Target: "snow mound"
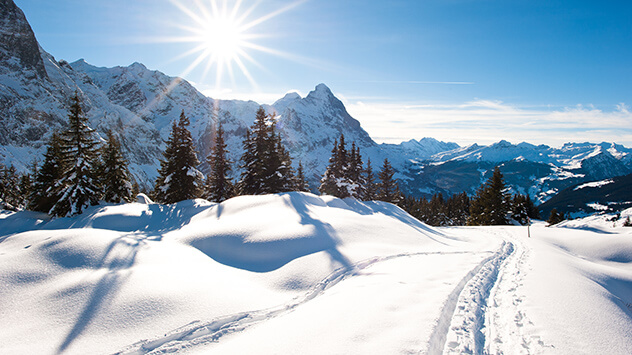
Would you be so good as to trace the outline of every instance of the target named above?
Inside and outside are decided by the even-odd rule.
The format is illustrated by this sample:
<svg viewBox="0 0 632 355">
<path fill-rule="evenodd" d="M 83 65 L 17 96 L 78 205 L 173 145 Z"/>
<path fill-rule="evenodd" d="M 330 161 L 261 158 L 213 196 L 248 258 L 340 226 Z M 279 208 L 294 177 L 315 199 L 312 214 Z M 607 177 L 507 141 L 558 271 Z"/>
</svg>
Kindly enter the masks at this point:
<svg viewBox="0 0 632 355">
<path fill-rule="evenodd" d="M 313 298 L 326 288 L 369 264 L 362 261 L 407 253 L 448 251 L 463 243 L 415 220 L 398 207 L 386 203 L 343 200 L 304 193 L 287 193 L 275 195 L 237 197 L 219 204 L 201 200 L 190 200 L 171 205 L 152 204 L 148 202 L 92 207 L 78 217 L 49 219 L 43 215 L 26 212 L 3 212 L 0 216 L 0 301 L 0 318 L 12 327 L 4 327 L 0 332 L 0 353 L 113 353 L 142 339 L 152 338 L 192 322 L 222 319 L 242 319 L 241 312 L 267 309 L 281 305 L 296 304 Z"/>
</svg>

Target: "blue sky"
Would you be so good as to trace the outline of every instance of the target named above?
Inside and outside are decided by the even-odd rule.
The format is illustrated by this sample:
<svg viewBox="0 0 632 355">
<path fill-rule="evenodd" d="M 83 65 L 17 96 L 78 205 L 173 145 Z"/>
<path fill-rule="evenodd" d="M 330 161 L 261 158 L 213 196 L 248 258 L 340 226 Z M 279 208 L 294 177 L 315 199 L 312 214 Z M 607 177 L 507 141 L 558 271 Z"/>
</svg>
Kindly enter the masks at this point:
<svg viewBox="0 0 632 355">
<path fill-rule="evenodd" d="M 72 61 L 81 58 L 97 66 L 128 65 L 136 61 L 173 76 L 182 75 L 211 97 L 249 99 L 269 104 L 289 91 L 297 91 L 304 95 L 320 82 L 327 84 L 377 141 L 394 142 L 427 136 L 462 144 L 495 142 L 501 139 L 558 145 L 568 141 L 615 141 L 632 147 L 632 117 L 628 107 L 632 102 L 632 1 L 430 0 L 369 1 L 353 0 L 261 1 L 243 0 L 237 14 L 247 14 L 244 23 L 263 19 L 244 33 L 257 36 L 248 41 L 267 50 L 243 49 L 255 63 L 241 57 L 251 80 L 234 64 L 234 79 L 225 72 L 219 85 L 213 68 L 204 75 L 204 61 L 193 70 L 187 70 L 198 55 L 180 56 L 196 46 L 191 43 L 165 40 L 190 36 L 191 30 L 201 26 L 186 12 L 201 13 L 198 3 L 210 11 L 212 0 L 113 0 L 107 1 L 55 0 L 15 0 L 25 13 L 43 47 L 57 58 Z M 234 7 L 235 1 L 226 1 L 229 10 Z M 220 10 L 225 1 L 216 0 Z"/>
</svg>

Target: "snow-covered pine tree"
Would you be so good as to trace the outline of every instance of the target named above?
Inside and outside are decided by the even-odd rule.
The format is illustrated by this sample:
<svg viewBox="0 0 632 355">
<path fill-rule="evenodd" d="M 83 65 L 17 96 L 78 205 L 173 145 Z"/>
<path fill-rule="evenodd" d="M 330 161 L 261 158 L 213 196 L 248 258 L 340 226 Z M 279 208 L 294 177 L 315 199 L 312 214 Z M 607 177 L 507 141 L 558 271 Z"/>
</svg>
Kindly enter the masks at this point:
<svg viewBox="0 0 632 355">
<path fill-rule="evenodd" d="M 241 168 L 243 169 L 238 184 L 238 191 L 240 195 L 250 195 L 263 194 L 264 184 L 266 169 L 265 165 L 266 159 L 265 153 L 267 149 L 268 135 L 267 116 L 263 107 L 259 107 L 255 117 L 255 121 L 249 130 L 243 143 L 244 152 L 241 157 Z"/>
<path fill-rule="evenodd" d="M 131 175 L 128 169 L 128 164 L 122 154 L 119 140 L 112 133 L 108 131 L 106 144 L 102 152 L 102 158 L 103 162 L 101 172 L 101 179 L 103 194 L 103 201 L 114 203 L 131 202 L 133 199 L 133 187 Z"/>
<path fill-rule="evenodd" d="M 346 148 L 344 135 L 342 133 L 339 140 L 335 142 L 329 162 L 329 164 L 323 176 L 319 190 L 322 194 L 326 194 L 342 198 L 351 197 L 358 198 L 362 198 L 361 177 L 362 165 L 359 150 L 355 148 L 355 143 L 352 143 L 352 149 L 349 153 Z"/>
<path fill-rule="evenodd" d="M 296 181 L 295 186 L 296 184 L 296 190 L 306 192 L 310 192 L 309 184 L 308 183 L 304 175 L 304 169 L 303 171 L 302 161 L 299 161 L 298 168 L 297 167 Z"/>
<path fill-rule="evenodd" d="M 360 152 L 360 148 L 355 145 L 355 142 L 352 142 L 352 152 L 351 156 L 349 160 L 349 169 L 348 178 L 353 185 L 353 188 L 351 193 L 351 197 L 358 199 L 362 199 L 365 194 L 366 185 L 366 181 L 363 174 L 363 166 L 362 157 Z"/>
<path fill-rule="evenodd" d="M 280 135 L 276 133 L 274 118 L 273 116 L 269 125 L 268 142 L 266 156 L 263 190 L 263 193 L 271 193 L 286 192 L 295 190 L 295 182 L 294 171 L 289 153 L 282 144 Z"/>
<path fill-rule="evenodd" d="M 199 164 L 194 147 L 193 140 L 190 132 L 187 127 L 191 123 L 182 110 L 179 120 L 172 122 L 172 130 L 167 145 L 161 165 L 154 192 L 154 198 L 158 201 L 164 203 L 173 203 L 199 197 L 202 189 L 203 174 L 196 168 Z"/>
<path fill-rule="evenodd" d="M 44 161 L 39 169 L 35 169 L 36 171 L 32 190 L 28 198 L 27 208 L 34 211 L 48 213 L 56 202 L 60 197 L 60 187 L 56 183 L 61 179 L 64 169 L 64 161 L 61 148 L 62 142 L 60 137 L 57 133 L 53 133 L 49 139 L 46 152 L 44 156 Z"/>
<path fill-rule="evenodd" d="M 386 157 L 383 164 L 383 165 L 378 175 L 379 180 L 380 180 L 377 186 L 377 198 L 382 201 L 393 203 L 398 203 L 401 199 L 401 193 L 399 190 L 398 184 L 394 177 L 395 171 Z"/>
<path fill-rule="evenodd" d="M 470 206 L 470 214 L 467 225 L 505 225 L 509 223 L 507 216 L 510 211 L 511 205 L 510 197 L 506 190 L 502 173 L 500 171 L 499 167 L 495 167 L 493 174 L 479 189 L 476 195 L 472 200 Z"/>
<path fill-rule="evenodd" d="M 529 222 L 529 205 L 527 204 L 527 200 L 528 196 L 525 195 L 515 194 L 511 202 L 511 219 L 519 223 L 524 226 Z"/>
<path fill-rule="evenodd" d="M 231 179 L 229 175 L 231 171 L 231 162 L 227 157 L 227 146 L 224 140 L 222 124 L 218 121 L 215 140 L 215 144 L 212 149 L 210 154 L 207 159 L 210 169 L 206 182 L 204 198 L 210 201 L 221 202 L 226 200 L 234 196 L 234 187 Z"/>
<path fill-rule="evenodd" d="M 290 155 L 282 145 L 280 136 L 276 132 L 274 118 L 267 115 L 261 106 L 257 112 L 253 125 L 250 129 L 243 144 L 244 152 L 241 158 L 241 166 L 243 170 L 238 186 L 239 194 L 246 195 L 267 194 L 294 190 L 295 180 Z"/>
<path fill-rule="evenodd" d="M 55 216 L 70 216 L 80 214 L 89 206 L 97 204 L 101 193 L 96 175 L 96 168 L 98 164 L 98 142 L 95 138 L 93 129 L 88 126 L 88 120 L 82 109 L 78 93 L 74 94 L 70 108 L 68 128 L 61 133 L 61 154 L 64 162 L 61 177 L 55 184 L 59 191 L 59 198 L 54 204 L 49 213 Z"/>
</svg>

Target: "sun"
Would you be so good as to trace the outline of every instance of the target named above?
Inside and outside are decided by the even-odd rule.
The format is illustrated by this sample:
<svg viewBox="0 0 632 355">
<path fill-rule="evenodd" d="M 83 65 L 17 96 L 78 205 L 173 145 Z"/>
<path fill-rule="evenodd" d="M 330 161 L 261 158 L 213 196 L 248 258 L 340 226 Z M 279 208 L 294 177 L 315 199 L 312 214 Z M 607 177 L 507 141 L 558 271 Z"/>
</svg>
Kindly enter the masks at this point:
<svg viewBox="0 0 632 355">
<path fill-rule="evenodd" d="M 202 76 L 198 81 L 204 81 L 210 72 L 214 72 L 216 89 L 220 90 L 226 76 L 234 83 L 236 70 L 248 80 L 255 89 L 257 85 L 247 66 L 261 66 L 253 57 L 251 53 L 256 51 L 283 56 L 283 53 L 255 43 L 257 38 L 266 36 L 256 27 L 262 23 L 306 1 L 300 0 L 270 13 L 253 19 L 248 19 L 254 11 L 259 1 L 248 8 L 241 7 L 244 1 L 240 0 L 229 1 L 225 0 L 169 0 L 191 20 L 187 25 L 177 25 L 186 35 L 169 39 L 172 42 L 192 43 L 192 48 L 188 51 L 177 56 L 174 60 L 192 57 L 192 61 L 180 76 L 184 77 L 198 67 L 203 67 Z"/>
<path fill-rule="evenodd" d="M 200 40 L 202 44 L 206 46 L 205 51 L 210 53 L 218 59 L 226 62 L 231 60 L 241 52 L 245 43 L 243 30 L 239 26 L 233 19 L 227 18 L 216 18 L 204 25 L 200 34 Z"/>
</svg>

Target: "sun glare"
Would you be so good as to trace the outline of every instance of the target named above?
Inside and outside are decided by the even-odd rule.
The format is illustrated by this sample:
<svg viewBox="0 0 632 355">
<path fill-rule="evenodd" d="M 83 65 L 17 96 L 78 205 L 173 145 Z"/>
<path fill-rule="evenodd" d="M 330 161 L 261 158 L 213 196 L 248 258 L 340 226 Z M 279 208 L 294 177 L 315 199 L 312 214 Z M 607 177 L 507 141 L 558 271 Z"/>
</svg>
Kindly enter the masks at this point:
<svg viewBox="0 0 632 355">
<path fill-rule="evenodd" d="M 177 25 L 189 35 L 168 39 L 168 41 L 193 43 L 192 49 L 178 56 L 173 60 L 178 60 L 188 57 L 195 58 L 180 76 L 184 77 L 198 67 L 203 68 L 202 77 L 195 81 L 201 82 L 205 81 L 210 72 L 214 72 L 216 90 L 222 89 L 222 84 L 227 75 L 234 85 L 236 68 L 256 89 L 256 83 L 247 66 L 252 65 L 259 67 L 261 66 L 248 52 L 258 51 L 281 56 L 285 54 L 252 42 L 263 35 L 256 26 L 296 6 L 306 0 L 300 0 L 266 15 L 251 20 L 247 19 L 254 11 L 259 1 L 248 8 L 242 8 L 242 0 L 229 1 L 225 0 L 170 0 L 174 5 L 190 18 L 191 22 L 187 26 Z"/>
<path fill-rule="evenodd" d="M 207 23 L 202 30 L 201 37 L 201 42 L 206 45 L 205 50 L 218 57 L 219 60 L 229 61 L 242 49 L 242 31 L 236 23 L 230 19 L 222 18 L 218 18 Z"/>
</svg>

